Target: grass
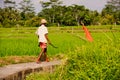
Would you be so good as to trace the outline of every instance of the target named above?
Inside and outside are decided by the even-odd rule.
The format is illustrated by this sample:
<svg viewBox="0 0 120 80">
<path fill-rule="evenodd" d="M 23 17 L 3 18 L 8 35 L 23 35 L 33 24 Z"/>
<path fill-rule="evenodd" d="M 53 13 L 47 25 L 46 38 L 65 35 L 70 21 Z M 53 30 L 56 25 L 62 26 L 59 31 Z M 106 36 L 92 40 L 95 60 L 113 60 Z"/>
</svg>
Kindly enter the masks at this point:
<svg viewBox="0 0 120 80">
<path fill-rule="evenodd" d="M 48 80 L 94 80 L 100 80 L 98 79 L 105 80 L 119 80 L 120 78 L 119 76 L 120 72 L 120 33 L 118 32 L 106 32 L 102 30 L 99 32 L 91 32 L 91 34 L 94 40 L 93 42 L 89 42 L 85 40 L 82 40 L 79 36 L 85 39 L 85 37 L 84 33 L 80 32 L 76 33 L 68 32 L 62 32 L 58 30 L 56 31 L 51 30 L 49 34 L 49 37 L 51 41 L 54 45 L 58 47 L 57 49 L 52 47 L 53 46 L 48 45 L 48 54 L 50 57 L 55 56 L 54 58 L 62 58 L 63 60 L 64 65 L 59 66 L 55 73 L 51 74 L 47 73 L 34 73 L 27 77 L 26 80 L 30 80 L 34 79 L 39 80 L 39 79 Z M 36 29 L 37 28 L 19 28 L 21 29 L 12 28 L 2 29 L 1 27 L 0 31 L 1 35 L 0 36 L 0 61 L 1 65 L 13 64 L 23 62 L 30 61 L 34 61 L 37 55 L 39 54 L 40 50 L 38 47 L 37 37 L 34 33 Z M 3 63 L 7 62 L 6 63 L 6 64 Z M 78 37 L 75 36 L 77 35 Z"/>
<path fill-rule="evenodd" d="M 40 50 L 38 46 L 38 39 L 36 35 L 35 36 L 35 32 L 36 28 L 22 28 L 18 29 L 14 28 L 0 28 L 1 29 L 0 42 L 0 61 L 2 61 L 0 65 L 11 64 L 13 63 L 12 60 L 10 60 L 11 62 L 7 63 L 7 62 L 6 58 L 5 61 L 6 59 L 6 63 L 2 63 L 4 62 L 4 57 L 10 58 L 8 57 L 13 56 L 33 56 L 35 57 L 39 55 Z M 76 46 L 83 44 L 84 44 L 84 41 L 79 40 L 79 38 L 75 37 L 72 35 L 68 33 L 62 33 L 62 34 L 58 32 L 59 33 L 49 33 L 49 37 L 51 41 L 54 45 L 58 47 L 57 49 L 52 47 L 53 46 L 48 45 L 48 55 L 51 59 L 51 57 L 54 58 L 54 56 L 59 56 L 60 54 L 64 54 L 68 53 L 69 50 L 73 50 Z M 34 61 L 36 60 L 31 60 Z M 75 43 L 72 43 L 73 42 Z"/>
<path fill-rule="evenodd" d="M 120 33 L 114 33 L 114 38 L 112 33 L 106 33 L 106 35 L 105 34 L 101 33 L 92 33 L 92 34 L 94 38 L 94 42 L 90 43 L 89 42 L 85 42 L 85 43 L 78 46 L 74 49 L 72 51 L 68 51 L 68 53 L 64 55 L 63 61 L 63 65 L 59 66 L 54 73 L 50 74 L 48 73 L 32 73 L 31 75 L 27 76 L 26 80 L 34 79 L 39 80 L 39 79 L 48 80 L 119 80 L 120 78 L 119 74 L 120 74 L 120 40 L 120 36 L 119 38 Z M 105 36 L 107 35 L 108 36 L 112 39 L 110 41 L 108 37 Z"/>
<path fill-rule="evenodd" d="M 29 55 L 33 55 L 35 56 L 39 54 L 40 50 L 38 47 L 37 35 L 36 37 L 35 32 L 35 30 L 38 28 L 0 28 L 0 52 L 1 50 L 0 55 L 0 57 L 11 56 L 16 56 Z M 75 49 L 75 47 L 83 45 L 86 42 L 82 40 L 75 36 L 80 36 L 85 39 L 85 37 L 84 33 L 70 33 L 69 32 L 67 33 L 63 32 L 62 34 L 60 30 L 57 30 L 55 28 L 51 28 L 50 26 L 49 30 L 50 34 L 49 32 L 49 37 L 51 41 L 54 45 L 58 47 L 57 49 L 54 48 L 49 45 L 48 46 L 48 53 L 50 56 L 63 53 L 67 53 L 70 50 Z M 109 32 L 107 32 L 107 33 L 101 30 L 101 32 L 95 33 L 92 32 L 91 34 L 92 34 L 94 41 L 97 41 L 105 39 L 106 40 L 111 40 L 113 41 L 117 38 L 115 37 L 120 37 L 119 32 L 113 32 L 115 33 Z M 55 31 L 52 30 L 56 30 L 57 31 Z M 76 30 L 72 31 L 74 32 Z M 52 32 L 50 31 L 54 31 L 53 32 Z"/>
</svg>

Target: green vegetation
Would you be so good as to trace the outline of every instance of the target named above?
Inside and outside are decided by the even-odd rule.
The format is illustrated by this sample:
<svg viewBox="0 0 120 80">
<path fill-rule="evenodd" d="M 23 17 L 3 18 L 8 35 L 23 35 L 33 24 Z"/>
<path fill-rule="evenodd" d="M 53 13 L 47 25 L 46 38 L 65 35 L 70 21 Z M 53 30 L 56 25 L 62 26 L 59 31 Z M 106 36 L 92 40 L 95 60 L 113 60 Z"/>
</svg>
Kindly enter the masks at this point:
<svg viewBox="0 0 120 80">
<path fill-rule="evenodd" d="M 63 6 L 61 0 L 47 0 L 47 2 L 43 0 L 39 3 L 42 5 L 42 10 L 37 13 L 34 12 L 34 8 L 32 2 L 32 0 L 22 0 L 19 2 L 19 6 L 16 2 L 18 1 L 16 0 L 4 0 L 4 8 L 0 8 L 0 27 L 18 27 L 22 26 L 27 27 L 34 27 L 39 26 L 41 18 L 45 18 L 48 22 L 49 23 L 48 26 L 79 26 L 81 21 L 83 21 L 85 24 L 86 25 L 120 25 L 120 10 L 119 6 L 120 4 L 119 0 L 108 0 L 107 4 L 105 6 L 102 10 L 101 12 L 93 11 L 86 8 L 85 6 L 81 5 L 77 5 Z"/>
<path fill-rule="evenodd" d="M 120 72 L 120 61 L 119 56 L 120 58 L 120 52 L 119 48 L 120 48 L 119 42 L 119 38 L 117 38 L 117 40 L 113 42 L 114 41 L 110 41 L 106 40 L 106 39 L 91 43 L 86 43 L 86 44 L 81 46 L 74 51 L 70 52 L 67 54 L 67 58 L 69 58 L 63 63 L 66 65 L 62 65 L 56 72 L 51 75 L 49 75 L 50 80 L 68 80 L 99 80 L 99 79 L 104 80 L 110 80 L 108 79 L 115 80 L 119 80 L 120 78 L 119 76 Z M 46 80 L 49 78 L 45 78 Z"/>
<path fill-rule="evenodd" d="M 35 55 L 33 56 L 38 55 L 38 54 L 40 50 L 38 46 L 38 39 L 36 35 L 35 36 L 35 32 L 37 28 L 0 28 L 0 46 L 0 57 L 18 55 Z M 49 28 L 48 28 L 50 33 L 49 34 L 50 39 L 51 37 L 51 41 L 55 46 L 59 47 L 56 49 L 52 47 L 53 46 L 48 45 L 48 51 L 50 56 L 61 53 L 67 53 L 69 50 L 74 49 L 78 46 L 80 46 L 86 43 L 85 41 L 79 38 L 82 37 L 84 39 L 85 39 L 85 36 L 81 27 L 69 28 L 70 27 L 65 28 L 67 27 L 62 28 L 64 27 L 59 28 L 51 27 Z M 118 32 L 111 32 L 110 31 L 106 33 L 105 32 L 109 30 L 110 30 L 109 27 L 106 31 L 106 28 L 104 30 L 104 28 L 100 30 L 99 28 L 94 27 L 96 31 L 94 31 L 91 29 L 88 30 L 92 31 L 92 35 L 95 41 L 100 38 L 103 39 L 108 40 L 112 40 L 112 38 L 115 38 L 119 37 L 119 33 L 118 33 L 119 30 L 115 30 Z M 111 31 L 116 29 L 120 27 L 119 26 L 112 29 L 111 30 Z"/>
<path fill-rule="evenodd" d="M 50 0 L 47 2 L 41 1 L 40 4 L 41 4 L 43 8 L 39 13 L 35 14 L 33 5 L 30 0 L 24 0 L 20 1 L 19 6 L 19 8 L 16 4 L 16 1 L 8 0 L 4 0 L 4 8 L 0 8 L 0 66 L 2 66 L 10 64 L 14 64 L 18 63 L 25 62 L 35 61 L 36 57 L 39 54 L 40 50 L 38 46 L 37 35 L 36 37 L 35 32 L 40 23 L 41 18 L 45 18 L 48 22 L 49 24 L 47 25 L 50 33 L 49 34 L 50 39 L 53 44 L 59 48 L 53 48 L 52 46 L 48 45 L 48 55 L 50 58 L 61 59 L 63 60 L 63 65 L 59 66 L 54 73 L 51 74 L 47 73 L 34 73 L 28 76 L 27 76 L 26 80 L 34 80 L 32 79 L 39 80 L 120 80 L 120 28 L 119 23 L 120 25 L 120 10 L 119 6 L 120 4 L 119 0 L 108 0 L 107 4 L 106 4 L 101 13 L 99 13 L 96 11 L 92 11 L 88 9 L 85 8 L 85 6 L 80 5 L 62 6 L 62 2 L 59 0 Z M 93 42 L 89 42 L 86 40 L 84 32 L 80 26 L 79 28 L 81 20 L 82 21 L 86 24 L 84 25 L 89 25 L 87 27 L 91 33 L 94 40 Z M 56 27 L 51 27 L 51 26 L 55 26 Z"/>
<path fill-rule="evenodd" d="M 46 80 L 82 80 L 87 79 L 94 80 L 98 79 L 107 80 L 111 79 L 112 80 L 119 80 L 120 78 L 119 76 L 120 72 L 120 45 L 120 39 L 119 26 L 113 27 L 112 29 L 108 27 L 106 28 L 101 28 L 102 26 L 97 27 L 93 26 L 92 25 L 90 29 L 88 25 L 89 30 L 94 40 L 93 42 L 89 42 L 85 40 L 85 36 L 81 27 L 61 27 L 57 28 L 55 27 L 49 27 L 49 37 L 51 41 L 54 45 L 58 47 L 59 48 L 53 48 L 52 46 L 48 45 L 48 54 L 50 58 L 53 56 L 61 58 L 63 62 L 63 65 L 59 66 L 54 73 L 51 74 L 47 73 L 33 73 L 25 78 L 28 80 L 36 79 L 37 80 L 41 79 Z M 4 59 L 6 62 L 12 61 L 10 63 L 14 64 L 19 62 L 20 59 L 22 63 L 23 62 L 30 61 L 34 61 L 34 60 L 39 53 L 40 50 L 38 46 L 37 37 L 35 33 L 36 28 L 32 27 L 34 28 L 0 28 L 0 55 L 0 59 Z M 22 57 L 26 59 L 23 60 L 16 56 L 21 56 Z M 92 31 L 93 27 L 96 31 Z M 9 59 L 9 56 L 14 56 L 16 57 L 10 57 Z M 28 58 L 28 57 L 32 59 L 32 60 L 26 58 Z M 2 63 L 1 66 L 3 66 Z"/>
<path fill-rule="evenodd" d="M 44 80 L 119 80 L 120 78 L 119 74 L 120 74 L 120 39 L 120 33 L 118 32 L 113 32 L 115 33 L 109 32 L 103 32 L 99 33 L 100 32 L 96 33 L 92 33 L 93 39 L 94 37 L 94 42 L 84 42 L 81 40 L 74 39 L 74 41 L 72 41 L 72 36 L 71 39 L 69 38 L 70 43 L 71 42 L 70 44 L 74 43 L 77 46 L 72 49 L 68 51 L 64 55 L 63 61 L 63 65 L 59 66 L 54 73 L 50 74 L 51 73 L 32 73 L 31 75 L 27 76 L 26 80 L 30 80 L 34 79 L 39 80 L 39 79 Z M 69 44 L 69 43 L 65 43 L 65 44 Z M 64 48 L 64 47 L 65 46 L 61 47 Z M 64 35 L 63 32 L 62 34 Z M 77 45 L 76 43 L 77 40 Z M 80 33 L 79 35 L 81 35 Z M 68 36 L 70 37 L 70 35 Z M 67 36 L 66 38 L 68 38 Z M 61 44 L 63 44 L 62 42 Z"/>
<path fill-rule="evenodd" d="M 35 36 L 35 32 L 36 28 L 22 28 L 18 29 L 14 28 L 6 28 L 8 29 L 1 28 L 0 43 L 1 41 L 0 49 L 1 53 L 0 51 L 1 54 L 0 55 L 1 57 L 15 55 L 21 55 L 19 56 L 26 55 L 38 55 L 40 50 L 38 46 L 38 39 L 36 35 Z M 68 33 L 62 33 L 62 34 L 56 31 L 55 33 L 50 33 L 49 36 L 51 38 L 51 42 L 56 46 L 58 46 L 58 48 L 56 49 L 49 45 L 48 46 L 48 51 L 49 53 L 47 54 L 53 55 L 61 53 L 64 53 L 64 51 L 74 49 L 75 46 L 80 45 L 80 44 L 84 42 L 84 41 L 82 42 L 78 39 L 80 38 L 75 37 L 72 35 Z M 71 43 L 71 41 L 74 42 L 72 41 L 76 42 L 74 43 Z M 77 44 L 77 45 L 73 45 L 76 43 Z M 78 45 L 77 43 L 81 43 L 79 44 Z M 66 43 L 68 44 L 63 44 Z"/>
</svg>

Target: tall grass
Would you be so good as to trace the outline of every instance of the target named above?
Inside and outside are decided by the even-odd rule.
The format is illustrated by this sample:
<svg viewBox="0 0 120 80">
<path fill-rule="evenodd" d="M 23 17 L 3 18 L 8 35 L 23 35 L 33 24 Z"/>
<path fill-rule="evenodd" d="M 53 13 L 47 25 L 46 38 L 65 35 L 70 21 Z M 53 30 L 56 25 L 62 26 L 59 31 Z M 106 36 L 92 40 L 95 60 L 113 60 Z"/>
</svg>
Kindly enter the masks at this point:
<svg viewBox="0 0 120 80">
<path fill-rule="evenodd" d="M 80 44 L 75 47 L 76 48 L 69 50 L 65 55 L 64 53 L 63 65 L 59 66 L 53 74 L 45 73 L 46 74 L 37 73 L 29 75 L 26 79 L 27 80 L 36 78 L 34 79 L 39 80 L 39 79 L 48 80 L 119 80 L 120 78 L 120 33 L 118 32 L 113 32 L 115 33 L 109 32 L 103 32 L 99 33 L 91 33 L 93 37 L 94 41 L 90 43 L 91 42 L 82 41 L 81 39 L 77 40 L 72 38 L 68 40 L 73 43 L 75 42 L 75 46 L 77 42 L 77 44 Z M 76 34 L 70 34 L 68 35 L 70 38 L 70 35 L 84 35 L 83 34 L 78 34 L 80 33 Z M 64 40 L 63 38 L 62 40 Z M 66 42 L 65 44 L 67 44 Z M 43 76 L 44 75 L 46 76 Z"/>
<path fill-rule="evenodd" d="M 38 40 L 36 34 L 35 36 L 35 32 L 36 28 L 0 28 L 0 57 L 17 55 L 21 56 L 24 55 L 38 55 L 40 51 L 39 47 L 38 46 Z M 49 37 L 51 41 L 54 45 L 58 47 L 59 48 L 53 48 L 52 46 L 48 45 L 48 54 L 50 55 L 54 55 L 58 54 L 65 53 L 65 54 L 69 52 L 67 51 L 71 51 L 75 49 L 76 47 L 84 45 L 87 42 L 83 40 L 78 37 L 76 37 L 76 35 L 78 36 L 82 36 L 82 38 L 86 38 L 84 37 L 84 33 L 64 33 L 64 32 L 62 33 L 58 30 L 57 30 L 53 32 L 52 33 L 53 29 L 51 28 L 49 28 Z M 103 32 L 100 32 L 96 33 L 91 33 L 94 40 L 98 42 L 102 40 L 103 42 L 105 41 L 109 41 L 110 39 L 113 43 L 115 41 L 120 37 L 119 32 L 111 33 L 113 32 L 106 32 L 108 33 Z"/>
<path fill-rule="evenodd" d="M 118 34 L 120 34 L 120 33 L 116 34 L 115 32 L 116 37 L 115 35 L 116 38 L 112 37 L 111 34 L 107 33 L 106 35 L 111 37 L 112 40 L 109 40 L 103 33 L 99 33 L 99 35 L 97 34 L 91 34 L 93 35 L 95 40 L 92 43 L 86 42 L 85 43 L 78 46 L 76 48 L 64 55 L 66 57 L 63 60 L 63 65 L 62 65 L 56 69 L 56 71 L 52 74 L 46 74 L 45 72 L 45 76 L 41 76 L 44 74 L 38 73 L 29 75 L 26 79 L 27 80 L 35 78 L 36 80 L 40 79 L 47 80 L 119 80 L 120 78 L 120 38 Z"/>
<path fill-rule="evenodd" d="M 66 65 L 61 66 L 53 76 L 52 74 L 51 80 L 55 80 L 57 77 L 57 80 L 119 80 L 120 78 L 119 73 L 120 75 L 120 53 L 119 55 L 120 51 L 119 52 L 120 45 L 118 39 L 117 40 L 111 43 L 111 41 L 104 40 L 102 41 L 90 43 L 90 44 L 88 43 L 83 46 L 79 47 L 76 51 L 70 52 L 69 53 L 67 61 L 65 63 Z M 64 71 L 61 71 L 62 70 Z M 62 76 L 59 76 L 60 75 Z"/>
<path fill-rule="evenodd" d="M 0 56 L 3 57 L 7 56 L 20 55 L 18 56 L 27 55 L 38 55 L 40 51 L 40 48 L 38 46 L 38 39 L 36 35 L 35 36 L 35 31 L 36 29 L 29 30 L 27 29 L 23 29 L 25 30 L 21 29 L 17 30 L 13 28 L 9 29 L 6 29 L 8 30 L 3 29 L 0 36 Z M 49 33 L 49 37 L 51 41 L 54 45 L 58 47 L 59 48 L 53 48 L 52 46 L 48 45 L 48 55 L 52 56 L 53 55 L 64 53 L 66 53 L 70 50 L 73 50 L 75 47 L 84 43 L 84 41 L 80 40 L 76 37 L 73 36 L 73 35 L 66 33 Z"/>
<path fill-rule="evenodd" d="M 105 32 L 101 31 L 96 33 L 91 32 L 92 36 L 94 40 L 93 42 L 89 42 L 78 37 L 75 36 L 82 36 L 80 37 L 85 38 L 83 33 L 62 32 L 58 30 L 53 32 L 51 31 L 50 30 L 49 37 L 50 39 L 53 44 L 59 48 L 53 48 L 52 46 L 48 45 L 48 54 L 49 56 L 53 56 L 59 54 L 63 54 L 64 56 L 63 61 L 63 65 L 59 66 L 55 73 L 51 74 L 47 74 L 46 76 L 36 75 L 31 75 L 26 78 L 28 80 L 36 79 L 37 80 L 41 79 L 46 80 L 119 80 L 120 78 L 119 73 L 120 75 L 120 33 L 118 32 Z M 39 54 L 40 50 L 38 46 L 37 35 L 36 37 L 35 32 L 36 28 L 24 28 L 18 29 L 14 28 L 8 29 L 10 28 L 4 29 L 1 28 L 0 35 L 0 57 L 10 56 L 17 55 L 21 56 L 26 55 L 35 55 L 35 56 Z"/>
</svg>

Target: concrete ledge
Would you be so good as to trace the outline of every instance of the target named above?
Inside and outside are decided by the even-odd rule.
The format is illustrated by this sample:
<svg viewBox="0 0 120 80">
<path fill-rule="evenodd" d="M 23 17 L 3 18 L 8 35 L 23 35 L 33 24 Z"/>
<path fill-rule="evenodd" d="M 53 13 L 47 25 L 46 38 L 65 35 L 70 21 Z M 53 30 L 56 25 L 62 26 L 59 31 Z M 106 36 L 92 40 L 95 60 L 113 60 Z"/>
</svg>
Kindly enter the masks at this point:
<svg viewBox="0 0 120 80">
<path fill-rule="evenodd" d="M 38 64 L 35 62 L 25 63 L 17 64 L 9 65 L 4 67 L 0 67 L 0 80 L 24 80 L 26 76 L 27 75 L 33 72 L 37 72 L 44 71 L 52 73 L 54 70 L 54 69 L 56 66 L 61 64 L 61 61 L 53 61 L 51 62 L 43 62 L 39 64 Z"/>
</svg>

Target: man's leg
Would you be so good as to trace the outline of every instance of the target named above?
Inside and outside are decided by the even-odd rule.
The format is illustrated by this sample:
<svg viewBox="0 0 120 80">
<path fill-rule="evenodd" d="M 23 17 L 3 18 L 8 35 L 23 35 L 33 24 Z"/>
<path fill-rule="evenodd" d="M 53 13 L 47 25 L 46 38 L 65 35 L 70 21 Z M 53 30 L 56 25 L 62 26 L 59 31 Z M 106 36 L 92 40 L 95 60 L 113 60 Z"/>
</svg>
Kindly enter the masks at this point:
<svg viewBox="0 0 120 80">
<path fill-rule="evenodd" d="M 46 59 L 45 58 L 46 62 L 49 62 L 47 55 L 47 48 L 45 48 L 44 53 L 44 55 Z"/>
<path fill-rule="evenodd" d="M 40 61 L 40 59 L 45 50 L 43 47 L 40 53 L 36 62 L 39 63 Z"/>
</svg>

